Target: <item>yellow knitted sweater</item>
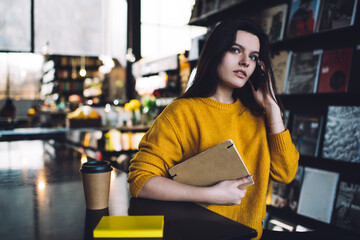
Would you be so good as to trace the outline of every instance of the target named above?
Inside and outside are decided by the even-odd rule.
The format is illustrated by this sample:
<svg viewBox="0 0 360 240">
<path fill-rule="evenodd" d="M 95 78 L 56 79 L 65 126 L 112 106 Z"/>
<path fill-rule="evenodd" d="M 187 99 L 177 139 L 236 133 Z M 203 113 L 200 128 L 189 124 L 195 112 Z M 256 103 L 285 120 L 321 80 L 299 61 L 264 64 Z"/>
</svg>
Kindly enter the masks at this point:
<svg viewBox="0 0 360 240">
<path fill-rule="evenodd" d="M 173 166 L 199 153 L 228 139 L 232 139 L 239 153 L 242 157 L 250 173 L 254 175 L 253 178 L 255 185 L 248 187 L 245 197 L 239 205 L 230 206 L 216 205 L 209 205 L 207 208 L 224 216 L 256 229 L 258 233 L 258 240 L 262 234 L 262 221 L 265 217 L 266 211 L 266 195 L 269 177 L 278 182 L 289 183 L 295 176 L 298 164 L 299 154 L 293 144 L 288 130 L 278 134 L 267 134 L 264 116 L 255 116 L 238 100 L 232 104 L 224 104 L 208 98 L 177 99 L 165 108 L 163 112 L 159 115 L 148 132 L 144 136 L 139 145 L 139 153 L 131 160 L 128 178 L 130 193 L 136 197 L 144 184 L 153 176 L 162 176 L 169 177 L 168 170 Z"/>
</svg>

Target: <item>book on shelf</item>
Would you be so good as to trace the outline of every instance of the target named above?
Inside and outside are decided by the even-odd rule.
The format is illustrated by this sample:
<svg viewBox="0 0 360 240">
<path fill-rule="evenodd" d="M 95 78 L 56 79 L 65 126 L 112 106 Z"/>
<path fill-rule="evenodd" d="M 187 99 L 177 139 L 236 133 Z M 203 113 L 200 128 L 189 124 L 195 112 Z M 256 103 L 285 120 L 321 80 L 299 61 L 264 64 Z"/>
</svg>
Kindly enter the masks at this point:
<svg viewBox="0 0 360 240">
<path fill-rule="evenodd" d="M 296 174 L 292 182 L 288 184 L 273 182 L 271 198 L 271 205 L 278 208 L 288 209 L 296 212 L 298 205 L 299 198 L 301 186 L 303 175 L 303 167 L 299 166 Z"/>
<path fill-rule="evenodd" d="M 355 48 L 354 48 L 352 61 L 351 66 L 349 83 L 347 91 L 353 93 L 360 93 L 360 80 L 359 82 L 360 76 L 360 44 L 357 44 Z"/>
<path fill-rule="evenodd" d="M 293 119 L 293 123 L 291 135 L 292 140 L 296 148 L 301 155 L 312 156 L 316 157 L 318 154 L 320 142 L 321 134 L 322 127 L 323 117 L 319 115 L 304 115 L 294 114 Z"/>
<path fill-rule="evenodd" d="M 304 177 L 302 185 L 299 199 L 299 203 L 297 211 L 298 214 L 306 216 L 326 223 L 330 223 L 332 215 L 337 186 L 338 181 L 339 177 L 339 173 L 330 171 L 317 169 L 309 167 L 305 167 L 304 172 Z"/>
<path fill-rule="evenodd" d="M 321 63 L 320 68 L 318 88 L 318 93 L 340 92 L 344 92 L 347 90 L 349 79 L 353 48 L 342 48 L 338 49 L 332 49 L 323 51 Z"/>
<path fill-rule="evenodd" d="M 314 33 L 318 16 L 320 5 L 320 0 L 292 0 L 290 10 L 288 27 L 287 38 L 292 38 L 307 35 Z"/>
<path fill-rule="evenodd" d="M 286 81 L 289 69 L 291 56 L 291 52 L 284 50 L 273 54 L 272 61 L 272 66 L 277 90 L 278 94 L 282 94 L 284 91 L 286 83 Z"/>
<path fill-rule="evenodd" d="M 260 21 L 261 26 L 268 37 L 270 42 L 275 43 L 273 42 L 281 41 L 283 38 L 287 13 L 287 9 L 288 5 L 286 4 L 281 4 L 276 6 L 269 8 L 263 10 L 261 16 L 261 23 Z"/>
<path fill-rule="evenodd" d="M 319 32 L 341 28 L 354 25 L 355 18 L 358 0 L 341 0 L 343 1 L 335 0 L 322 0 L 319 12 L 318 30 Z"/>
<path fill-rule="evenodd" d="M 340 181 L 338 194 L 337 195 L 336 205 L 334 211 L 334 224 L 339 227 L 345 229 L 360 233 L 360 184 L 353 183 L 342 181 Z"/>
<path fill-rule="evenodd" d="M 298 94 L 315 93 L 317 89 L 318 76 L 319 72 L 322 52 L 322 50 L 313 50 L 315 51 L 297 52 L 292 52 L 291 55 L 290 67 L 287 79 L 285 93 L 290 94 Z"/>
<path fill-rule="evenodd" d="M 360 106 L 328 106 L 327 120 L 324 137 L 322 152 L 322 157 L 337 160 L 345 161 L 349 162 L 360 163 Z"/>
</svg>

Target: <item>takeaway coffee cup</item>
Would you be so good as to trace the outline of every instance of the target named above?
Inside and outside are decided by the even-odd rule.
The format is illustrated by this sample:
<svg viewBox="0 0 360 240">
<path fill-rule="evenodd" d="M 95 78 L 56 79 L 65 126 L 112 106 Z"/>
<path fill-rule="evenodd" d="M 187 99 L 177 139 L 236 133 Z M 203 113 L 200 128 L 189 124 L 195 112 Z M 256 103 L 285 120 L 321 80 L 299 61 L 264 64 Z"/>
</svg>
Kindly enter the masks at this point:
<svg viewBox="0 0 360 240">
<path fill-rule="evenodd" d="M 85 198 L 86 208 L 92 210 L 96 210 L 108 208 L 109 195 L 110 185 L 110 177 L 112 169 L 110 162 L 106 161 L 91 161 L 83 164 L 80 170 L 82 177 Z"/>
</svg>

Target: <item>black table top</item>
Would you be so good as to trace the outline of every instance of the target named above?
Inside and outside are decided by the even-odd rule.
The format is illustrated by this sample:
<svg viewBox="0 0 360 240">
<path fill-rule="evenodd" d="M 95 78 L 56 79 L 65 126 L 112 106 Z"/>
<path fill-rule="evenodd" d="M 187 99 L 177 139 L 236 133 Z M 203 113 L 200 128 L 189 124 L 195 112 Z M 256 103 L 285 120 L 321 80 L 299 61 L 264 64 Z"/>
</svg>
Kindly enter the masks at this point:
<svg viewBox="0 0 360 240">
<path fill-rule="evenodd" d="M 67 149 L 53 149 L 52 154 L 48 145 L 39 140 L 32 141 L 0 142 L 0 195 L 0 233 L 1 239 L 13 240 L 72 239 L 92 239 L 92 231 L 102 216 L 107 215 L 113 216 L 130 215 L 165 215 L 164 239 L 246 239 L 256 236 L 256 231 L 192 203 L 178 202 L 167 202 L 144 199 L 130 198 L 126 181 L 127 176 L 125 172 L 114 169 L 111 176 L 109 209 L 94 211 L 86 210 L 83 189 L 79 170 L 81 165 L 80 156 Z"/>
</svg>

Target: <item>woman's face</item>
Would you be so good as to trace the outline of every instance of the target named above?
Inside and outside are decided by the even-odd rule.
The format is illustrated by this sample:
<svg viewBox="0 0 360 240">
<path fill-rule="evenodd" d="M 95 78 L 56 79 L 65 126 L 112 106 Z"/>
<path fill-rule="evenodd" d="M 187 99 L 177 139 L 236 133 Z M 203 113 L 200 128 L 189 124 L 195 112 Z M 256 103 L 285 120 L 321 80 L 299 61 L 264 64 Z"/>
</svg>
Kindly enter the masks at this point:
<svg viewBox="0 0 360 240">
<path fill-rule="evenodd" d="M 232 88 L 240 88 L 244 86 L 254 71 L 257 61 L 259 57 L 260 46 L 260 42 L 257 36 L 251 33 L 242 30 L 238 30 L 236 36 L 235 42 L 229 50 L 225 54 L 223 58 L 218 67 L 218 74 L 220 78 L 219 87 Z"/>
</svg>

